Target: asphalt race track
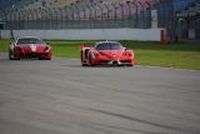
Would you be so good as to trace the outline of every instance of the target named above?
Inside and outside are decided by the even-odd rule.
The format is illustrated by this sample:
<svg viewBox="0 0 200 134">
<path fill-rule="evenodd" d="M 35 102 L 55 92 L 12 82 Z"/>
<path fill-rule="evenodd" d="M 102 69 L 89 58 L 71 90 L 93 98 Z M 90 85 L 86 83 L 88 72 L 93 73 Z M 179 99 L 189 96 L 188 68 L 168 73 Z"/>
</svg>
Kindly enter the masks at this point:
<svg viewBox="0 0 200 134">
<path fill-rule="evenodd" d="M 141 66 L 129 67 L 81 67 L 78 59 L 55 58 L 50 61 L 31 60 L 9 61 L 6 55 L 1 53 L 0 56 L 0 134 L 200 134 L 200 71 L 183 70 Z"/>
</svg>

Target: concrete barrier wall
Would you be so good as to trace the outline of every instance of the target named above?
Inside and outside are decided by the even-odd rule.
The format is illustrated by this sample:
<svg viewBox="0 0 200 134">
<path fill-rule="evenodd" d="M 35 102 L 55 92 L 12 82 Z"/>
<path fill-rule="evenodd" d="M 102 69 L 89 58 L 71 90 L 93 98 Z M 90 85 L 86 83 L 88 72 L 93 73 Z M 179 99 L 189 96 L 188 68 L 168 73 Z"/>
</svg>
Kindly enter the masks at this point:
<svg viewBox="0 0 200 134">
<path fill-rule="evenodd" d="M 117 29 L 75 29 L 55 30 L 12 30 L 14 31 L 6 30 L 1 30 L 1 37 L 4 38 L 10 38 L 12 35 L 13 33 L 14 37 L 29 36 L 35 36 L 39 37 L 43 39 L 51 39 L 70 40 L 129 40 L 148 41 L 159 41 L 160 39 L 160 30 L 162 30 L 157 28 L 153 29 L 138 29 L 124 28 L 121 28 Z"/>
</svg>

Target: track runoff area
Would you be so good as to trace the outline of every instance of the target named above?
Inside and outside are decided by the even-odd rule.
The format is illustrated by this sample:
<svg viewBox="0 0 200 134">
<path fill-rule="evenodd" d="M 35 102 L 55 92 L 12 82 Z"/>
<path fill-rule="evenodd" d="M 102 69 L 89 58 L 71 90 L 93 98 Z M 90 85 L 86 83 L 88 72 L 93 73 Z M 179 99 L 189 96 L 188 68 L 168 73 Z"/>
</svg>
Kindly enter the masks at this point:
<svg viewBox="0 0 200 134">
<path fill-rule="evenodd" d="M 199 103 L 200 101 L 200 71 L 195 71 L 140 66 L 128 67 L 81 67 L 80 61 L 75 59 L 58 58 L 54 58 L 50 61 L 31 60 L 9 61 L 7 55 L 0 53 L 0 134 L 7 134 L 70 134 L 126 134 L 196 134 L 200 133 L 200 117 L 199 119 L 200 111 Z"/>
</svg>

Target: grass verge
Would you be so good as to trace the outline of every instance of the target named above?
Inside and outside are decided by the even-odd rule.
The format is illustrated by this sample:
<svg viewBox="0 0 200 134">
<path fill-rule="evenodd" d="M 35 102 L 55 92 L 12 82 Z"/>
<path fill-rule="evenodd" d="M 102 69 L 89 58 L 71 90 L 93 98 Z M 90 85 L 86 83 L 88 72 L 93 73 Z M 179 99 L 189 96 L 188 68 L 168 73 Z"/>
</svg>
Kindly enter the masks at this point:
<svg viewBox="0 0 200 134">
<path fill-rule="evenodd" d="M 160 45 L 159 42 L 147 42 L 125 41 L 120 41 L 129 49 L 133 49 L 135 53 L 136 63 L 136 64 L 143 65 L 149 65 L 156 66 L 169 67 L 178 68 L 191 69 L 200 70 L 200 44 L 196 43 L 186 43 L 182 42 L 173 44 Z M 91 45 L 96 41 L 73 41 L 51 40 L 49 41 L 45 41 L 50 43 L 53 48 L 53 55 L 55 56 L 62 57 L 75 58 L 79 58 L 79 54 L 80 47 L 79 49 L 80 44 L 84 44 Z M 0 52 L 7 52 L 9 42 L 11 41 L 7 40 L 0 40 Z"/>
</svg>

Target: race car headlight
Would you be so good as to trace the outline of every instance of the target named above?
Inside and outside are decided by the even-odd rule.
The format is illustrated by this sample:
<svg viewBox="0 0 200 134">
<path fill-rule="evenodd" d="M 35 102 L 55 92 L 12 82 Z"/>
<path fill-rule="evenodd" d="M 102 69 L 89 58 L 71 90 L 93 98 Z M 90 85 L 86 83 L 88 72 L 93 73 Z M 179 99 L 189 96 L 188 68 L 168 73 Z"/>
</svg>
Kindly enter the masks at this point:
<svg viewBox="0 0 200 134">
<path fill-rule="evenodd" d="M 94 53 L 91 53 L 91 57 L 94 58 L 95 58 L 95 57 Z"/>
<path fill-rule="evenodd" d="M 105 56 L 106 55 L 102 52 L 99 52 L 101 56 Z"/>
<path fill-rule="evenodd" d="M 91 57 L 94 58 L 99 56 L 99 54 L 97 53 L 91 53 Z"/>
<path fill-rule="evenodd" d="M 95 57 L 98 57 L 100 55 L 98 53 L 94 53 Z"/>
<path fill-rule="evenodd" d="M 50 47 L 48 46 L 46 46 L 44 50 L 44 52 L 46 52 L 50 51 Z"/>
<path fill-rule="evenodd" d="M 48 50 L 48 47 L 45 47 L 44 51 Z"/>
<path fill-rule="evenodd" d="M 127 56 L 131 57 L 133 55 L 131 53 L 127 52 L 125 52 L 124 55 Z"/>
</svg>

